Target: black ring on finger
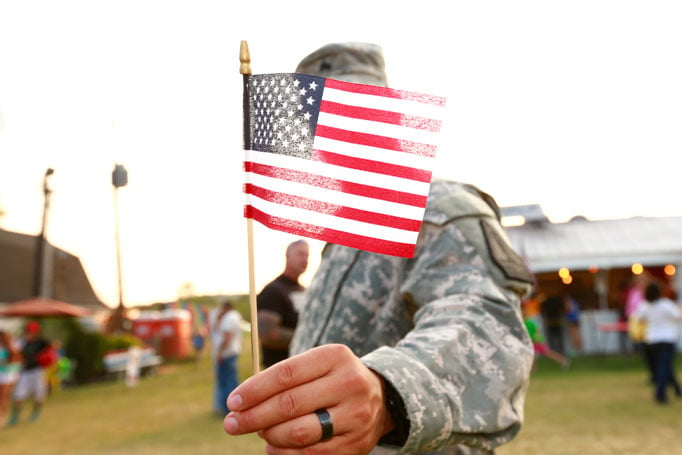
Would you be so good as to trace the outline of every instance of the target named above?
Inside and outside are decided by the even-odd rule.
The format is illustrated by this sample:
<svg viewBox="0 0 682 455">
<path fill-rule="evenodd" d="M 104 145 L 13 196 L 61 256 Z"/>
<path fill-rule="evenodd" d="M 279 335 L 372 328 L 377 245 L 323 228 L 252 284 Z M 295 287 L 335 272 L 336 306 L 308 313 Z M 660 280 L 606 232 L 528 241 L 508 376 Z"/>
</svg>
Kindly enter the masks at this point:
<svg viewBox="0 0 682 455">
<path fill-rule="evenodd" d="M 315 411 L 315 415 L 316 414 L 320 422 L 322 429 L 322 436 L 320 442 L 330 439 L 333 435 L 333 425 L 330 414 L 326 409 L 322 408 Z"/>
</svg>

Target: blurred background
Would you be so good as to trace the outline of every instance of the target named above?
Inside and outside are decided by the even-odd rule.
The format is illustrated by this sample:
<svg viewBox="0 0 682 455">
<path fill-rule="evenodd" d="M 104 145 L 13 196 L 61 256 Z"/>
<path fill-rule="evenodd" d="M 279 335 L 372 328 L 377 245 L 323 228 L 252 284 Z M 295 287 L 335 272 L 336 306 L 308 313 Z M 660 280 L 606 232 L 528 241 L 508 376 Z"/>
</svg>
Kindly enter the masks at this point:
<svg viewBox="0 0 682 455">
<path fill-rule="evenodd" d="M 435 175 L 477 184 L 504 206 L 539 204 L 552 222 L 564 222 L 579 214 L 593 220 L 645 216 L 680 216 L 678 173 L 675 158 L 682 148 L 679 126 L 682 121 L 682 62 L 674 56 L 679 52 L 681 8 L 677 2 L 582 1 L 563 3 L 535 1 L 446 4 L 439 2 L 344 2 L 342 6 L 288 4 L 272 1 L 254 3 L 129 1 L 97 2 L 0 1 L 0 229 L 32 236 L 43 234 L 49 243 L 79 258 L 96 297 L 110 308 L 119 301 L 116 226 L 118 221 L 124 303 L 130 306 L 172 301 L 185 294 L 224 294 L 248 292 L 246 229 L 242 215 L 241 84 L 238 56 L 240 40 L 249 41 L 253 72 L 291 72 L 302 57 L 329 41 L 371 41 L 384 46 L 390 86 L 447 96 L 449 109 Z M 256 283 L 258 289 L 282 269 L 288 235 L 255 226 Z M 112 186 L 112 172 L 118 163 L 128 172 L 126 186 Z M 312 277 L 321 245 L 312 241 L 311 265 L 302 280 L 305 284 Z M 44 216 L 46 183 L 50 190 L 48 214 Z"/>
<path fill-rule="evenodd" d="M 537 280 L 536 292 L 523 307 L 545 329 L 548 320 L 562 320 L 549 346 L 572 361 L 570 371 L 546 358 L 539 359 L 531 384 L 523 433 L 499 453 L 668 453 L 680 444 L 677 403 L 666 409 L 653 407 L 643 362 L 628 332 L 625 304 L 643 277 L 663 284 L 665 295 L 676 299 L 682 283 L 682 212 L 678 156 L 682 150 L 682 59 L 682 5 L 675 1 L 501 1 L 479 2 L 406 1 L 282 2 L 164 1 L 0 0 L 0 327 L 19 337 L 26 320 L 36 320 L 61 354 L 49 373 L 50 395 L 43 418 L 50 432 L 21 424 L 3 435 L 1 447 L 11 453 L 213 453 L 221 446 L 229 453 L 264 453 L 258 437 L 227 438 L 210 410 L 213 374 L 208 345 L 202 352 L 194 342 L 198 333 L 206 339 L 217 305 L 229 295 L 245 321 L 249 321 L 247 231 L 243 216 L 242 79 L 239 70 L 239 41 L 248 40 L 253 73 L 292 72 L 303 56 L 332 41 L 369 41 L 383 46 L 390 86 L 449 98 L 434 175 L 475 184 L 498 200 L 513 248 L 526 259 Z M 254 224 L 256 291 L 283 271 L 285 247 L 296 238 Z M 307 286 L 316 270 L 323 244 L 310 240 L 310 265 L 300 281 Z M 252 374 L 247 322 L 240 363 L 241 380 Z M 566 324 L 564 302 L 572 302 L 577 324 Z"/>
</svg>

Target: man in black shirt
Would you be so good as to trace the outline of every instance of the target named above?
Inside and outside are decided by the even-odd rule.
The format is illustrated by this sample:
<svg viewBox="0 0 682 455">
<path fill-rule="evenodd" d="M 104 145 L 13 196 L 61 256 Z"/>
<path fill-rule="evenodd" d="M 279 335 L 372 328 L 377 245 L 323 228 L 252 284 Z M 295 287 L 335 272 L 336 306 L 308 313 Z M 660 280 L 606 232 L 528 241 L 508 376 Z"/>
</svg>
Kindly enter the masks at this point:
<svg viewBox="0 0 682 455">
<path fill-rule="evenodd" d="M 258 319 L 260 339 L 263 355 L 263 363 L 266 368 L 288 357 L 289 344 L 293 335 L 298 319 L 297 310 L 295 304 L 297 298 L 305 289 L 298 281 L 300 275 L 304 273 L 308 266 L 309 246 L 305 240 L 297 240 L 288 246 L 286 252 L 286 263 L 284 272 L 270 283 L 265 286 L 257 297 Z"/>
<path fill-rule="evenodd" d="M 21 341 L 22 368 L 13 392 L 12 412 L 6 426 L 13 426 L 18 422 L 22 403 L 28 398 L 33 398 L 33 409 L 30 420 L 34 421 L 39 417 L 41 408 L 47 393 L 47 387 L 44 368 L 56 360 L 51 345 L 41 334 L 41 328 L 39 322 L 31 321 L 26 324 L 24 337 Z"/>
</svg>

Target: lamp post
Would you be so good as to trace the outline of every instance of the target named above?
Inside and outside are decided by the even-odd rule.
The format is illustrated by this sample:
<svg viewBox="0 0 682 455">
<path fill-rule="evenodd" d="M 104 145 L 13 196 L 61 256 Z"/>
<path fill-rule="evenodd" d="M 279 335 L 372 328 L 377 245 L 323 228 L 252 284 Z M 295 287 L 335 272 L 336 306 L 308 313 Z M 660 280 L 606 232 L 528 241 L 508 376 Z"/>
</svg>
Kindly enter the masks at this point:
<svg viewBox="0 0 682 455">
<path fill-rule="evenodd" d="M 37 239 L 36 254 L 34 276 L 33 297 L 42 297 L 43 293 L 43 276 L 45 247 L 45 236 L 49 206 L 49 199 L 52 191 L 49 187 L 48 182 L 49 177 L 54 174 L 54 168 L 48 168 L 43 178 L 43 187 L 44 203 L 41 230 Z"/>
<path fill-rule="evenodd" d="M 127 171 L 124 166 L 120 164 L 116 164 L 112 173 L 112 182 L 114 189 L 113 198 L 114 196 L 114 212 L 115 226 L 116 248 L 118 279 L 118 305 L 113 313 L 110 328 L 112 332 L 118 332 L 123 331 L 123 326 L 125 315 L 125 309 L 123 301 L 122 271 L 121 264 L 120 241 L 120 235 L 118 211 L 118 189 L 127 185 L 128 178 Z"/>
</svg>

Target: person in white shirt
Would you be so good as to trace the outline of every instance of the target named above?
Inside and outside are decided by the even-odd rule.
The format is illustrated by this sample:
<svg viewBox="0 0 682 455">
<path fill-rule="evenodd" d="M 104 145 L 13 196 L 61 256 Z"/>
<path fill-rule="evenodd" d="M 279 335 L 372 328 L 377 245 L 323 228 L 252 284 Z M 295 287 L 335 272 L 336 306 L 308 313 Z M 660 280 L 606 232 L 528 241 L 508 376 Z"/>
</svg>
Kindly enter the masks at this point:
<svg viewBox="0 0 682 455">
<path fill-rule="evenodd" d="M 239 385 L 238 368 L 237 362 L 242 346 L 242 319 L 240 313 L 235 309 L 231 301 L 225 300 L 216 319 L 212 335 L 212 345 L 215 370 L 215 377 L 216 393 L 214 406 L 225 416 L 230 412 L 226 403 L 228 395 Z"/>
<path fill-rule="evenodd" d="M 655 400 L 660 403 L 667 403 L 666 387 L 671 384 L 677 397 L 682 397 L 682 390 L 675 376 L 674 366 L 675 348 L 679 335 L 679 324 L 682 320 L 682 312 L 678 304 L 662 295 L 660 285 L 653 281 L 645 288 L 645 300 L 637 309 L 633 315 L 646 322 L 645 340 L 654 360 L 655 382 Z"/>
</svg>

